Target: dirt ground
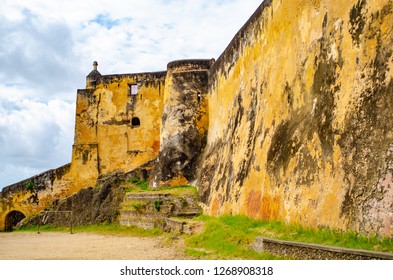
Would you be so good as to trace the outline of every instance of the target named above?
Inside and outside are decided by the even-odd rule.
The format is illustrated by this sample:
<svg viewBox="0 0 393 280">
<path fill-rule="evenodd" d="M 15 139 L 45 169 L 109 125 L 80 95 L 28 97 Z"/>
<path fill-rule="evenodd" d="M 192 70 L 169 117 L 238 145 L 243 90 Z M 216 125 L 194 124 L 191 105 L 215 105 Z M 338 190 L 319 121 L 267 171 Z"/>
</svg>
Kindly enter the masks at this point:
<svg viewBox="0 0 393 280">
<path fill-rule="evenodd" d="M 0 233 L 0 260 L 162 260 L 187 259 L 182 250 L 180 244 L 172 245 L 171 247 L 162 245 L 164 241 L 163 237 L 157 237 L 151 238 L 93 234 L 89 233 L 73 233 L 46 232 L 39 234 L 32 232 L 13 232 L 9 233 Z"/>
</svg>

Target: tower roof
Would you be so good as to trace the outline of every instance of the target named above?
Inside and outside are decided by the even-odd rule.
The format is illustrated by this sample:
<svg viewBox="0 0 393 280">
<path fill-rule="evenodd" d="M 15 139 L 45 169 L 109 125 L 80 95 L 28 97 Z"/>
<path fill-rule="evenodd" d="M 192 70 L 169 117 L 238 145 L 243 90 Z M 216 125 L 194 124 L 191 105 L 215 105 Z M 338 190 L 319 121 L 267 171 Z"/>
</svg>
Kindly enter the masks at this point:
<svg viewBox="0 0 393 280">
<path fill-rule="evenodd" d="M 98 64 L 97 61 L 94 61 L 93 64 L 93 70 L 89 73 L 87 77 L 92 77 L 101 76 L 100 72 L 97 69 Z"/>
</svg>

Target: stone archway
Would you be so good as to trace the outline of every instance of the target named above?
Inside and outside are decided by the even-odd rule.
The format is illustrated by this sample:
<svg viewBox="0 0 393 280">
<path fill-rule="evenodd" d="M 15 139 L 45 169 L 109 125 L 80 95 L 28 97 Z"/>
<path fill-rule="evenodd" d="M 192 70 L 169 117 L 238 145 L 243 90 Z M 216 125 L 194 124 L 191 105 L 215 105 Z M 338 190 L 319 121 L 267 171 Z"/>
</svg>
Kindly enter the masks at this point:
<svg viewBox="0 0 393 280">
<path fill-rule="evenodd" d="M 22 212 L 15 210 L 13 210 L 6 215 L 5 220 L 5 231 L 12 231 L 13 229 L 18 223 L 19 222 L 26 217 Z"/>
</svg>

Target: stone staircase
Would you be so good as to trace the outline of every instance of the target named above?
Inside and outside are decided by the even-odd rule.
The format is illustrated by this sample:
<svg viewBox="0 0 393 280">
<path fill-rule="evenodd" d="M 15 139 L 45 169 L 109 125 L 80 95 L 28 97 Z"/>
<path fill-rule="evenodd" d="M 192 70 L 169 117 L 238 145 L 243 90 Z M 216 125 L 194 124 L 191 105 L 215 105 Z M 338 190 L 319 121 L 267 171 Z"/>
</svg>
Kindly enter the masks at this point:
<svg viewBox="0 0 393 280">
<path fill-rule="evenodd" d="M 146 229 L 159 228 L 165 231 L 168 231 L 184 233 L 192 233 L 197 231 L 201 228 L 201 224 L 193 221 L 191 218 L 201 214 L 202 211 L 197 202 L 197 198 L 189 194 L 179 195 L 175 195 L 167 193 L 157 192 L 144 192 L 136 193 L 132 192 L 126 194 L 121 205 L 119 224 L 126 226 L 135 226 Z"/>
</svg>

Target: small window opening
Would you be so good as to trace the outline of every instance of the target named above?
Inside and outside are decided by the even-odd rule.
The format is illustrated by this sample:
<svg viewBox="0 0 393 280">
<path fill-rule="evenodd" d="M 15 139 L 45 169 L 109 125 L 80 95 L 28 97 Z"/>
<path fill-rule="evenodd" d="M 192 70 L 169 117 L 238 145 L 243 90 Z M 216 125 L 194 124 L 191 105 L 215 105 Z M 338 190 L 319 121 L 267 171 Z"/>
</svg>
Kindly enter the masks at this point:
<svg viewBox="0 0 393 280">
<path fill-rule="evenodd" d="M 129 89 L 130 95 L 137 95 L 138 93 L 138 85 L 136 84 L 129 84 L 128 87 L 129 85 Z"/>
<path fill-rule="evenodd" d="M 134 127 L 139 127 L 140 125 L 140 119 L 137 117 L 133 117 L 131 123 L 133 128 Z"/>
</svg>

